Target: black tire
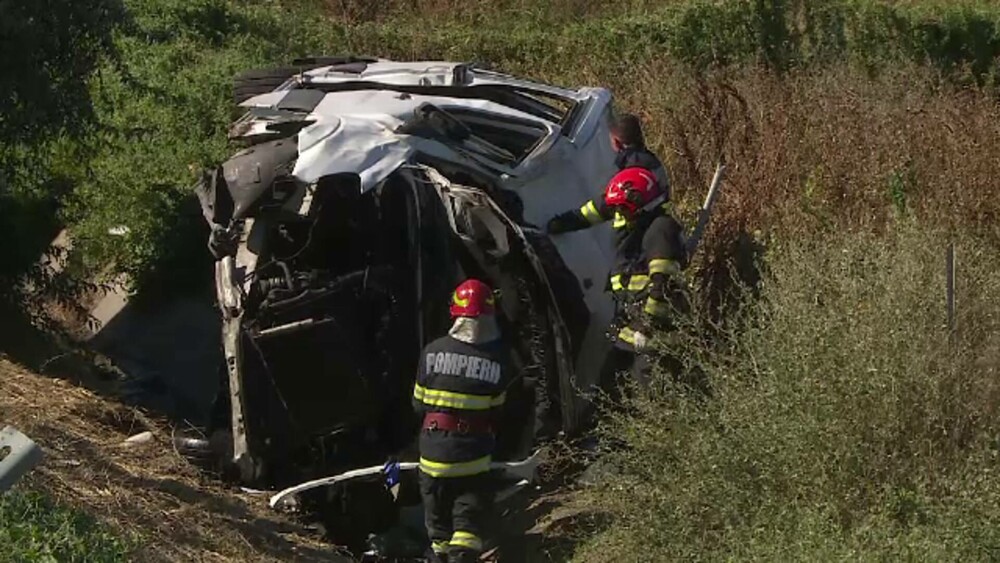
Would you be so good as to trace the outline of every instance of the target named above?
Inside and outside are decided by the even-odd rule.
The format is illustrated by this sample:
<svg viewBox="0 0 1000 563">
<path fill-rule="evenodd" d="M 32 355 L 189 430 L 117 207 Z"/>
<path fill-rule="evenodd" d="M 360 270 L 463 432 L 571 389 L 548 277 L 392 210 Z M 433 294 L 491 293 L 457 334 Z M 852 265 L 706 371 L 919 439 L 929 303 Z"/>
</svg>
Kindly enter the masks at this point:
<svg viewBox="0 0 1000 563">
<path fill-rule="evenodd" d="M 361 63 L 373 63 L 378 61 L 378 58 L 367 56 L 339 55 L 337 56 L 314 56 L 298 58 L 292 61 L 292 64 L 312 68 L 318 68 L 322 66 L 328 66 L 345 65 Z"/>
<path fill-rule="evenodd" d="M 360 71 L 367 63 L 376 62 L 374 57 L 340 56 L 308 57 L 296 59 L 292 62 L 292 66 L 250 70 L 234 78 L 233 99 L 237 105 L 252 97 L 270 92 L 298 73 L 326 66 L 349 65 L 358 65 L 356 70 Z"/>
<path fill-rule="evenodd" d="M 273 91 L 290 78 L 304 69 L 300 67 L 278 67 L 280 68 L 258 69 L 245 72 L 234 79 L 233 94 L 234 103 L 239 104 L 255 96 Z"/>
</svg>

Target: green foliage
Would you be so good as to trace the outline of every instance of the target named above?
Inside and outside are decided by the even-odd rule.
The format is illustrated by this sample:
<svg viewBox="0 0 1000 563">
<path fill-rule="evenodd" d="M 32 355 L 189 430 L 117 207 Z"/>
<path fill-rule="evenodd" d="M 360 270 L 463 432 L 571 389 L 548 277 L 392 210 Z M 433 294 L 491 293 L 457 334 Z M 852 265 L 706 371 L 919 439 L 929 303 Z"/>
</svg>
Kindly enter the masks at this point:
<svg viewBox="0 0 1000 563">
<path fill-rule="evenodd" d="M 179 215 L 200 170 L 228 156 L 226 132 L 233 115 L 232 78 L 241 71 L 320 50 L 308 29 L 320 20 L 301 13 L 287 14 L 265 3 L 235 4 L 221 0 L 130 0 L 127 4 L 133 21 L 117 35 L 115 43 L 121 53 L 121 63 L 104 67 L 93 91 L 101 131 L 95 153 L 89 163 L 91 174 L 76 187 L 65 216 L 76 226 L 74 233 L 93 268 L 111 263 L 137 281 L 157 274 L 155 267 L 173 254 L 204 253 L 203 239 L 194 246 L 177 246 L 192 239 L 176 228 L 186 218 Z M 124 239 L 108 236 L 109 229 L 120 226 L 130 229 Z"/>
<path fill-rule="evenodd" d="M 76 510 L 55 504 L 46 497 L 38 493 L 16 490 L 0 495 L 0 560 L 15 562 L 94 562 L 107 563 L 127 560 L 130 543 L 110 533 L 88 516 Z"/>
<path fill-rule="evenodd" d="M 123 11 L 119 0 L 42 0 L 30 2 L 3 0 L 0 4 L 0 54 L 0 129 L 0 138 L 5 141 L 0 147 L 10 148 L 14 143 L 36 143 L 61 130 L 74 133 L 89 122 L 91 106 L 88 85 L 90 76 L 102 57 L 112 53 L 111 34 Z"/>
<path fill-rule="evenodd" d="M 648 561 L 691 560 L 985 560 L 1000 557 L 1000 521 L 997 428 L 1000 423 L 999 283 L 993 274 L 1000 265 L 998 249 L 967 237 L 958 239 L 960 311 L 955 335 L 948 335 L 944 308 L 944 236 L 903 220 L 886 236 L 821 233 L 770 250 L 760 299 L 744 302 L 741 328 L 725 330 L 717 344 L 705 345 L 700 329 L 692 325 L 665 349 L 704 371 L 713 387 L 710 400 L 679 386 L 663 373 L 651 393 L 638 393 L 626 413 L 617 415 L 606 430 L 626 444 L 606 459 L 622 473 L 615 481 L 583 494 L 615 516 L 614 524 L 577 553 L 580 561 Z"/>
<path fill-rule="evenodd" d="M 87 265 L 98 270 L 111 263 L 140 283 L 155 277 L 174 257 L 203 250 L 175 239 L 178 220 L 196 224 L 183 210 L 199 169 L 227 156 L 226 128 L 233 115 L 230 87 L 233 75 L 250 68 L 285 64 L 299 55 L 350 52 L 402 58 L 442 58 L 474 60 L 528 76 L 576 85 L 596 79 L 622 82 L 624 68 L 644 68 L 665 58 L 692 69 L 760 64 L 780 71 L 846 60 L 860 61 L 874 70 L 904 59 L 932 66 L 956 81 L 988 85 L 994 83 L 1000 46 L 1000 12 L 991 2 L 888 2 L 881 0 L 680 0 L 667 3 L 635 0 L 612 6 L 590 0 L 504 1 L 471 4 L 452 0 L 391 0 L 376 12 L 363 2 L 326 3 L 315 0 L 252 0 L 91 0 L 71 3 L 73 11 L 55 9 L 55 0 L 16 7 L 2 24 L 18 32 L 0 34 L 8 49 L 0 49 L 2 77 L 22 76 L 23 93 L 0 99 L 0 130 L 25 126 L 35 145 L 7 144 L 6 161 L 19 160 L 4 176 L 17 187 L 0 204 L 0 223 L 27 242 L 19 255 L 6 257 L 7 271 L 20 272 L 54 232 L 58 210 L 61 221 L 71 224 Z M 30 21 L 27 9 L 43 14 L 30 22 L 66 33 L 29 33 L 30 25 L 8 26 L 8 21 Z M 108 229 L 123 225 L 131 229 L 125 238 L 107 237 Z M 663 75 L 645 90 L 666 88 L 672 77 Z M 15 56 L 24 44 L 33 45 L 31 58 Z M 328 20 L 331 11 L 343 20 Z"/>
<path fill-rule="evenodd" d="M 111 37 L 114 27 L 123 16 L 123 8 L 118 0 L 51 0 L 27 2 L 0 0 L 0 160 L 0 232 L 8 243 L 0 247 L 0 298 L 10 298 L 9 290 L 14 279 L 29 268 L 56 230 L 55 214 L 59 200 L 78 171 L 78 165 L 66 167 L 68 158 L 80 152 L 67 138 L 86 135 L 93 125 L 94 118 L 89 86 L 91 75 L 102 59 L 114 56 Z"/>
<path fill-rule="evenodd" d="M 442 54 L 523 68 L 529 64 L 555 63 L 587 53 L 587 65 L 600 61 L 616 67 L 666 55 L 698 68 L 760 62 L 778 70 L 847 58 L 877 64 L 909 59 L 936 66 L 954 78 L 989 83 L 995 79 L 1000 48 L 1000 9 L 987 2 L 932 2 L 895 3 L 879 0 L 689 0 L 648 6 L 642 3 L 627 4 L 619 10 L 601 11 L 588 18 L 574 17 L 575 10 L 546 10 L 554 1 L 528 11 L 486 3 L 470 10 L 447 10 L 419 13 L 409 11 L 384 21 L 370 21 L 347 28 L 351 48 L 401 56 Z M 487 24 L 486 20 L 505 21 L 502 27 Z"/>
</svg>

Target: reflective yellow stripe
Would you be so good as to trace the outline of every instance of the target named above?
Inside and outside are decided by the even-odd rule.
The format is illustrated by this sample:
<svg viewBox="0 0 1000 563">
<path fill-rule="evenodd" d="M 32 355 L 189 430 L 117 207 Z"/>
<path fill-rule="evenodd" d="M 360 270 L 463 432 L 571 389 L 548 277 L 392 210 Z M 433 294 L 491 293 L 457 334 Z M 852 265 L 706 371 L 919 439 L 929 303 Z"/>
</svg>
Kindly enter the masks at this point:
<svg viewBox="0 0 1000 563">
<path fill-rule="evenodd" d="M 621 229 L 625 227 L 628 223 L 626 217 L 620 213 L 616 211 L 614 216 L 613 227 L 615 229 Z"/>
<path fill-rule="evenodd" d="M 483 541 L 477 536 L 471 533 L 463 531 L 455 531 L 450 542 L 450 546 L 454 547 L 458 547 L 475 551 L 481 551 L 483 547 Z"/>
<path fill-rule="evenodd" d="M 677 261 L 668 259 L 653 259 L 649 261 L 649 270 L 650 274 L 660 273 L 672 275 L 681 273 L 680 265 Z"/>
<path fill-rule="evenodd" d="M 629 291 L 637 292 L 642 291 L 647 288 L 650 282 L 649 276 L 642 274 L 634 274 L 629 277 L 628 288 Z M 612 291 L 624 291 L 625 287 L 621 279 L 621 274 L 610 277 Z"/>
<path fill-rule="evenodd" d="M 603 220 L 596 206 L 592 200 L 578 210 L 591 225 L 601 223 Z"/>
<path fill-rule="evenodd" d="M 413 398 L 429 406 L 450 408 L 466 410 L 485 410 L 503 405 L 505 401 L 505 392 L 497 396 L 467 394 L 426 388 L 417 383 L 414 388 Z"/>
<path fill-rule="evenodd" d="M 635 346 L 635 331 L 628 327 L 624 327 L 626 328 L 621 329 L 618 335 L 619 339 L 631 345 Z"/>
<path fill-rule="evenodd" d="M 612 291 L 622 291 L 624 288 L 621 282 L 621 275 L 616 275 L 611 277 L 611 287 Z"/>
<path fill-rule="evenodd" d="M 421 471 L 433 477 L 462 477 L 480 474 L 489 471 L 490 467 L 491 457 L 486 455 L 485 457 L 470 462 L 454 463 L 445 463 L 432 461 L 421 457 L 419 463 L 419 467 Z"/>
<path fill-rule="evenodd" d="M 645 275 L 631 275 L 629 283 L 629 291 L 641 291 L 645 289 L 649 284 L 650 280 L 649 276 Z"/>
<path fill-rule="evenodd" d="M 646 301 L 644 308 L 644 312 L 655 317 L 664 317 L 669 316 L 672 310 L 669 304 L 650 297 Z"/>
<path fill-rule="evenodd" d="M 449 545 L 449 541 L 433 541 L 431 545 L 434 553 L 440 555 L 444 554 L 448 549 Z"/>
</svg>

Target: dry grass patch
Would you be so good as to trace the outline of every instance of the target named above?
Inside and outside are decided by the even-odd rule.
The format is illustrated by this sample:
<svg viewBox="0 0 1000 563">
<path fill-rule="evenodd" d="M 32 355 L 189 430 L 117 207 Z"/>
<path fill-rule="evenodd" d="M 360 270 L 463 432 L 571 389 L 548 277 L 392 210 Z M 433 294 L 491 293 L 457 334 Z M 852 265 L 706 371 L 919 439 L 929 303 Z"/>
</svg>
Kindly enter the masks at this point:
<svg viewBox="0 0 1000 563">
<path fill-rule="evenodd" d="M 337 561 L 339 554 L 313 533 L 269 510 L 265 497 L 248 495 L 207 478 L 175 452 L 170 445 L 170 428 L 140 412 L 106 400 L 66 382 L 38 376 L 0 358 L 0 419 L 29 435 L 45 449 L 46 461 L 19 487 L 45 492 L 57 501 L 81 509 L 127 537 L 137 538 L 133 559 L 144 561 Z M 125 438 L 143 431 L 154 432 L 153 443 L 126 446 Z"/>
</svg>

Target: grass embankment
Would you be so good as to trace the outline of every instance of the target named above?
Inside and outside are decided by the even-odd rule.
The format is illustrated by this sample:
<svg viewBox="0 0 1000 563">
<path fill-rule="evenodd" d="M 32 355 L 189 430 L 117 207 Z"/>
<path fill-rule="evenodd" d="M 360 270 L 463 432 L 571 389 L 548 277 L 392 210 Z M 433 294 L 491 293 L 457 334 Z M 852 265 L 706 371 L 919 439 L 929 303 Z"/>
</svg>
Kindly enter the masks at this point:
<svg viewBox="0 0 1000 563">
<path fill-rule="evenodd" d="M 171 429 L 135 410 L 107 400 L 66 381 L 32 373 L 0 357 L 0 424 L 14 426 L 36 441 L 46 453 L 43 462 L 17 484 L 15 491 L 0 495 L 0 562 L 88 562 L 132 561 L 147 562 L 344 561 L 334 546 L 324 544 L 318 534 L 288 520 L 268 507 L 264 498 L 226 487 L 201 472 L 171 448 Z M 142 444 L 124 444 L 125 439 L 144 430 L 153 433 L 153 441 Z"/>
<path fill-rule="evenodd" d="M 0 552 L 4 561 L 85 561 L 102 562 L 123 561 L 128 552 L 128 543 L 110 533 L 97 524 L 92 517 L 73 509 L 54 504 L 51 500 L 36 492 L 15 490 L 0 496 Z"/>
<path fill-rule="evenodd" d="M 918 558 L 996 559 L 999 487 L 993 471 L 997 417 L 997 269 L 1000 112 L 996 95 L 1000 48 L 1000 8 L 988 1 L 701 1 L 600 3 L 583 0 L 465 2 L 438 0 L 388 2 L 375 14 L 361 2 L 231 2 L 224 0 L 125 0 L 131 19 L 115 36 L 120 58 L 91 81 L 98 126 L 89 135 L 55 147 L 54 174 L 74 188 L 59 202 L 89 265 L 113 262 L 140 280 L 198 270 L 190 254 L 204 251 L 200 235 L 178 243 L 180 209 L 200 166 L 226 156 L 225 127 L 230 116 L 229 79 L 239 70 L 314 53 L 356 52 L 401 58 L 446 58 L 483 61 L 502 69 L 560 83 L 608 85 L 621 106 L 646 117 L 650 142 L 669 164 L 682 210 L 695 207 L 721 154 L 730 161 L 729 175 L 698 270 L 706 295 L 729 285 L 726 264 L 757 249 L 765 267 L 760 295 L 746 305 L 719 345 L 688 345 L 680 352 L 703 365 L 713 385 L 713 399 L 703 403 L 673 389 L 637 400 L 634 417 L 616 421 L 631 447 L 613 456 L 628 486 L 584 491 L 585 499 L 615 518 L 579 551 L 581 560 Z M 959 243 L 959 331 L 949 340 L 943 328 L 943 243 Z M 108 228 L 124 223 L 132 230 L 123 240 L 104 236 Z M 755 279 L 749 259 L 738 261 L 739 275 Z"/>
<path fill-rule="evenodd" d="M 925 230 L 908 221 L 899 221 L 885 235 L 831 233 L 802 240 L 785 240 L 767 253 L 767 272 L 758 299 L 748 299 L 738 318 L 743 322 L 706 348 L 697 329 L 665 347 L 705 370 L 713 390 L 710 400 L 660 379 L 658 388 L 632 401 L 632 416 L 616 416 L 606 429 L 628 446 L 606 458 L 621 471 L 615 482 L 580 493 L 585 500 L 614 516 L 611 526 L 587 541 L 577 555 L 580 561 L 752 560 L 994 560 L 1000 556 L 1000 524 L 997 429 L 1000 424 L 1000 285 L 995 276 L 1000 260 L 996 247 L 958 235 L 960 305 L 955 334 L 948 334 L 944 302 L 944 252 L 949 234 Z"/>
</svg>

